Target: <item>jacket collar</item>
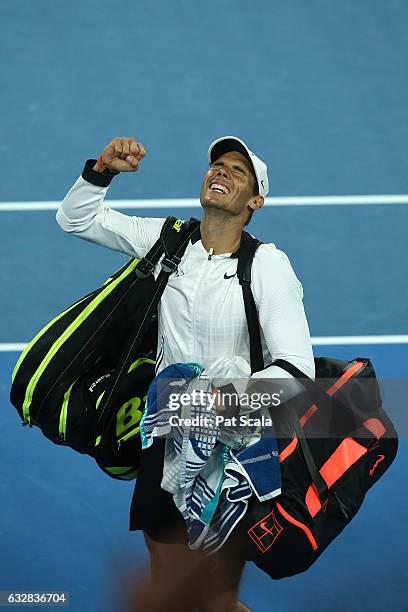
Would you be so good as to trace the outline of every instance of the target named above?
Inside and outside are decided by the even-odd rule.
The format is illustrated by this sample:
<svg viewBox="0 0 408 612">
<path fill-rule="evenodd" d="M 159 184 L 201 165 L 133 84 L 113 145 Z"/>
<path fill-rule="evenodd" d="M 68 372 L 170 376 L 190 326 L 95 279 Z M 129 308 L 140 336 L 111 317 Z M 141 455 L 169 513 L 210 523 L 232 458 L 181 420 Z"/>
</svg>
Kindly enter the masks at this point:
<svg viewBox="0 0 408 612">
<path fill-rule="evenodd" d="M 195 232 L 191 239 L 191 244 L 194 244 L 201 240 L 201 235 L 200 226 L 198 232 Z M 239 256 L 239 248 L 238 251 L 235 252 L 230 255 L 230 258 L 238 258 Z"/>
</svg>

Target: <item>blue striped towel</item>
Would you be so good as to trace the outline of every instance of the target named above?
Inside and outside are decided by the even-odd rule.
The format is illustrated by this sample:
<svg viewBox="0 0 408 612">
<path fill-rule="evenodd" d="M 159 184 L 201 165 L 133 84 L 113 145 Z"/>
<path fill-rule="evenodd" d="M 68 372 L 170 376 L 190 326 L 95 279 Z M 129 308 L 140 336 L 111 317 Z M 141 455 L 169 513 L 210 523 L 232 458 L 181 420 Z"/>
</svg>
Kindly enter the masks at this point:
<svg viewBox="0 0 408 612">
<path fill-rule="evenodd" d="M 220 549 L 245 513 L 251 496 L 255 494 L 261 502 L 281 494 L 281 478 L 276 437 L 269 427 L 267 437 L 262 437 L 262 432 L 257 431 L 254 436 L 246 438 L 249 445 L 236 449 L 219 440 L 220 434 L 215 419 L 217 409 L 206 400 L 212 392 L 211 381 L 198 363 L 182 364 L 176 363 L 162 370 L 153 381 L 148 392 L 145 411 L 142 418 L 140 430 L 143 448 L 150 447 L 155 437 L 166 437 L 165 454 L 161 487 L 172 494 L 176 506 L 185 520 L 190 548 L 195 549 L 201 547 L 210 554 Z M 192 401 L 182 406 L 178 412 L 171 408 L 170 395 L 184 393 L 193 398 L 193 391 L 202 394 L 200 402 Z M 180 422 L 170 425 L 170 417 L 176 415 L 181 418 Z M 191 420 L 189 425 L 185 424 L 187 419 Z"/>
</svg>

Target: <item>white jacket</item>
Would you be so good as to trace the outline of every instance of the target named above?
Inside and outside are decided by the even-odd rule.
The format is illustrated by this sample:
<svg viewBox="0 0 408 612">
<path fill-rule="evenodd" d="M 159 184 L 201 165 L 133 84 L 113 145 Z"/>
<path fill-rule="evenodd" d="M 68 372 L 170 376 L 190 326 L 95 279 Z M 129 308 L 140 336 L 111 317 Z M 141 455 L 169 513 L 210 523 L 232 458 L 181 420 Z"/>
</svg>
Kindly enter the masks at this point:
<svg viewBox="0 0 408 612">
<path fill-rule="evenodd" d="M 158 307 L 159 323 L 157 358 L 157 372 L 174 362 L 198 362 L 212 375 L 237 376 L 237 369 L 228 367 L 238 359 L 240 376 L 246 371 L 250 375 L 249 339 L 241 287 L 236 274 L 238 259 L 230 257 L 231 253 L 209 256 L 200 239 L 193 244 L 189 243 L 177 271 L 171 275 Z M 261 325 L 264 363 L 268 364 L 277 359 L 286 359 L 312 378 L 315 374 L 311 340 L 302 300 L 303 290 L 286 255 L 273 244 L 262 244 L 257 250 L 253 261 L 251 285 Z M 125 215 L 108 207 L 104 201 L 108 188 L 95 185 L 80 177 L 69 191 L 58 210 L 56 219 L 62 229 L 81 238 L 137 258 L 142 258 L 156 241 L 165 218 L 147 218 Z M 252 377 L 288 378 L 288 374 L 276 366 L 271 366 Z M 154 271 L 156 277 L 160 269 L 159 264 Z M 241 368 L 244 359 L 247 367 Z"/>
</svg>

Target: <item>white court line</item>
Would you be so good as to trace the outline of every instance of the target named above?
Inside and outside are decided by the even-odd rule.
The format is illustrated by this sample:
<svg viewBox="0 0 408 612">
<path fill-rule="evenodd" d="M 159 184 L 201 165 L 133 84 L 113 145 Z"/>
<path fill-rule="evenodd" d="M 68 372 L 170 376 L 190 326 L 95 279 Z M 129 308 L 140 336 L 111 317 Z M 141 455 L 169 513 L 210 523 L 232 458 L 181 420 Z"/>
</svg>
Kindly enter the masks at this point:
<svg viewBox="0 0 408 612">
<path fill-rule="evenodd" d="M 408 335 L 380 335 L 376 336 L 336 336 L 312 337 L 312 344 L 316 346 L 331 345 L 362 345 L 385 344 L 408 344 Z M 28 343 L 0 343 L 0 352 L 18 352 L 23 350 Z"/>
<path fill-rule="evenodd" d="M 354 195 L 332 196 L 305 196 L 283 197 L 274 197 L 266 198 L 265 206 L 277 206 L 281 207 L 296 206 L 375 205 L 404 205 L 408 204 L 408 194 L 395 194 L 393 195 Z M 108 205 L 115 209 L 164 209 L 187 208 L 200 208 L 200 204 L 198 199 L 175 198 L 173 199 L 155 199 L 107 200 Z M 59 201 L 38 201 L 34 202 L 6 202 L 0 203 L 0 212 L 14 212 L 18 211 L 25 212 L 57 210 L 61 202 Z"/>
<path fill-rule="evenodd" d="M 24 349 L 27 344 L 28 343 L 0 343 L 0 352 L 20 352 Z"/>
<path fill-rule="evenodd" d="M 312 344 L 316 346 L 333 345 L 359 345 L 388 344 L 408 344 L 408 335 L 379 335 L 375 336 L 336 336 L 312 337 Z"/>
</svg>

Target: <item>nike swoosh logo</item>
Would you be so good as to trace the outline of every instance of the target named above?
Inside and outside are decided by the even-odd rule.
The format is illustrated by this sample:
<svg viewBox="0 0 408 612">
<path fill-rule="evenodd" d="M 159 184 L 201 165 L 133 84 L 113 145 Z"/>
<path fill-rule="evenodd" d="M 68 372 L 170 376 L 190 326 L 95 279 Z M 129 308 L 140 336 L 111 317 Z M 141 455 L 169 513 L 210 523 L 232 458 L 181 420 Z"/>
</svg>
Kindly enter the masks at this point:
<svg viewBox="0 0 408 612">
<path fill-rule="evenodd" d="M 379 457 L 372 468 L 369 472 L 369 476 L 373 476 L 372 475 L 377 467 L 379 463 L 385 459 L 385 455 L 379 454 L 380 455 L 376 455 Z"/>
<path fill-rule="evenodd" d="M 235 273 L 231 275 L 227 275 L 225 272 L 224 277 L 224 279 L 229 279 L 235 276 L 237 274 Z"/>
</svg>

